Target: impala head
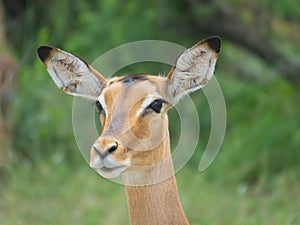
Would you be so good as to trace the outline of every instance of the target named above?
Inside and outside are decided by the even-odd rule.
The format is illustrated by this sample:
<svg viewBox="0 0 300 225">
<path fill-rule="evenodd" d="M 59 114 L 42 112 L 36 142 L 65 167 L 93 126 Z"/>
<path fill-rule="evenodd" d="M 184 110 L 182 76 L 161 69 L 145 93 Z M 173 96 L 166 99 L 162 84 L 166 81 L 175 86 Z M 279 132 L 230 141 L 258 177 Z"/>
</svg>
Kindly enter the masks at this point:
<svg viewBox="0 0 300 225">
<path fill-rule="evenodd" d="M 155 165 L 171 154 L 165 150 L 165 146 L 169 144 L 167 110 L 177 103 L 183 95 L 201 88 L 212 78 L 220 47 L 220 38 L 212 37 L 200 42 L 180 55 L 167 77 L 147 75 L 127 75 L 119 77 L 106 78 L 81 59 L 71 54 L 56 48 L 47 46 L 38 47 L 38 55 L 45 65 L 53 80 L 59 88 L 69 94 L 93 99 L 99 113 L 102 126 L 102 133 L 90 148 L 90 166 L 103 176 L 109 178 L 118 176 L 125 171 L 135 170 L 141 167 Z"/>
</svg>

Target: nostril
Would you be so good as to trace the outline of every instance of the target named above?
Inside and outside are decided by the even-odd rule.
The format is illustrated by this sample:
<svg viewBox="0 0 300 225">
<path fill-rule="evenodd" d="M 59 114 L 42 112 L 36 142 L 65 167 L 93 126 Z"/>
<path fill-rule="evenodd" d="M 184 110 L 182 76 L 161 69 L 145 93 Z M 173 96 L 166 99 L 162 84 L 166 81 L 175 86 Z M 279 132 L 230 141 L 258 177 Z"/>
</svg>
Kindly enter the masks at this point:
<svg viewBox="0 0 300 225">
<path fill-rule="evenodd" d="M 115 151 L 118 147 L 118 143 L 116 142 L 110 146 L 107 150 L 108 153 L 111 153 Z"/>
<path fill-rule="evenodd" d="M 107 149 L 104 151 L 102 151 L 100 150 L 98 145 L 97 144 L 93 145 L 93 149 L 96 153 L 98 155 L 102 158 L 104 158 L 109 154 L 113 153 L 118 147 L 118 143 L 116 142 L 114 143 L 113 143 L 107 146 Z"/>
</svg>

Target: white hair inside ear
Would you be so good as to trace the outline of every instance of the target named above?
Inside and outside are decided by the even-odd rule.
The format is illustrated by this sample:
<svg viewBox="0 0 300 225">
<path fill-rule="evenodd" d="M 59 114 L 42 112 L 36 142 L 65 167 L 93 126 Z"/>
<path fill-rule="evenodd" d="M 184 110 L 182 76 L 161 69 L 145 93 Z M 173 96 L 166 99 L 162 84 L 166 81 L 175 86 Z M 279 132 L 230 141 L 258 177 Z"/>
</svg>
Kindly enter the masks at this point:
<svg viewBox="0 0 300 225">
<path fill-rule="evenodd" d="M 38 48 L 38 55 L 45 65 L 51 77 L 57 86 L 57 87 L 61 89 L 68 94 L 76 96 L 80 96 L 97 100 L 97 99 L 101 92 L 106 79 L 102 75 L 81 59 L 69 53 L 53 47 L 47 46 L 42 46 Z"/>
<path fill-rule="evenodd" d="M 212 37 L 202 41 L 195 45 L 191 48 L 183 52 L 178 58 L 175 65 L 169 73 L 168 78 L 172 82 L 169 86 L 169 93 L 176 103 L 184 94 L 197 90 L 205 86 L 212 77 L 214 72 L 215 67 L 221 45 L 221 40 L 217 37 Z"/>
</svg>

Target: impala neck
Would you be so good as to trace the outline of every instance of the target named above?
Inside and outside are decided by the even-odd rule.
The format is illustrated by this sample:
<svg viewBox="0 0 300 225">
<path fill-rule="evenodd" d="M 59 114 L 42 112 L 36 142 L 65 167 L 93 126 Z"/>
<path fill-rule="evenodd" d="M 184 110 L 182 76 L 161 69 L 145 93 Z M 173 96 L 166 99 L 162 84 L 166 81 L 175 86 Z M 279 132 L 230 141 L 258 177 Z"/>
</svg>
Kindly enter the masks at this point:
<svg viewBox="0 0 300 225">
<path fill-rule="evenodd" d="M 123 179 L 125 184 L 131 225 L 187 225 L 189 224 L 182 208 L 178 194 L 176 180 L 174 174 L 173 163 L 172 161 L 169 140 L 168 139 L 158 148 L 163 148 L 165 155 L 164 160 L 152 167 L 145 167 L 139 170 L 123 174 Z"/>
</svg>

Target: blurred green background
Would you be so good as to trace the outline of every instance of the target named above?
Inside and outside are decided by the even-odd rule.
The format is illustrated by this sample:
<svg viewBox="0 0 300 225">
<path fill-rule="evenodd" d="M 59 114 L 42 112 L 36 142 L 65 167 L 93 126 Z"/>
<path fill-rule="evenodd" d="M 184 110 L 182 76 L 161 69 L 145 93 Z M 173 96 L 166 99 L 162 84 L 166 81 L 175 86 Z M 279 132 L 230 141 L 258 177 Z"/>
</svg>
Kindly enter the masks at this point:
<svg viewBox="0 0 300 225">
<path fill-rule="evenodd" d="M 48 1 L 34 0 L 4 0 L 6 41 L 1 43 L 0 54 L 13 56 L 20 67 L 16 78 L 17 88 L 11 102 L 11 108 L 2 101 L 2 111 L 10 111 L 2 118 L 12 132 L 0 133 L 5 139 L 1 147 L 0 198 L 0 225 L 47 224 L 129 224 L 125 193 L 122 186 L 103 179 L 90 169 L 78 150 L 72 131 L 72 97 L 66 95 L 55 86 L 36 55 L 37 46 L 44 44 L 56 46 L 79 56 L 91 63 L 100 55 L 113 48 L 131 41 L 155 39 L 172 42 L 188 47 L 208 36 L 218 35 L 224 40 L 215 73 L 224 93 L 228 116 L 226 136 L 220 153 L 212 165 L 203 174 L 197 171 L 199 162 L 208 139 L 210 128 L 210 111 L 202 90 L 191 95 L 197 105 L 201 126 L 201 137 L 193 157 L 183 169 L 176 175 L 183 207 L 191 224 L 246 225 L 300 225 L 300 106 L 299 102 L 300 72 L 300 0 L 227 1 L 187 0 L 126 1 L 106 0 L 99 1 L 59 0 Z M 140 63 L 123 69 L 120 73 L 130 72 L 167 73 L 171 67 L 154 63 Z M 173 145 L 176 141 L 178 127 L 174 119 L 176 112 L 171 112 L 170 121 L 171 137 Z"/>
</svg>

